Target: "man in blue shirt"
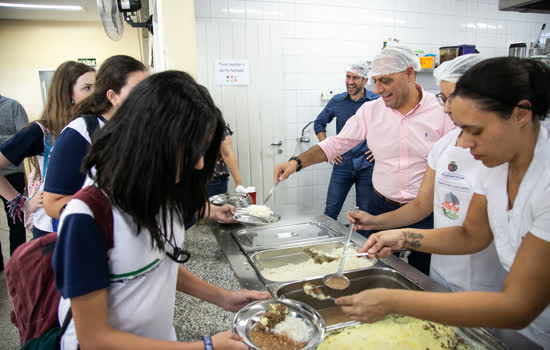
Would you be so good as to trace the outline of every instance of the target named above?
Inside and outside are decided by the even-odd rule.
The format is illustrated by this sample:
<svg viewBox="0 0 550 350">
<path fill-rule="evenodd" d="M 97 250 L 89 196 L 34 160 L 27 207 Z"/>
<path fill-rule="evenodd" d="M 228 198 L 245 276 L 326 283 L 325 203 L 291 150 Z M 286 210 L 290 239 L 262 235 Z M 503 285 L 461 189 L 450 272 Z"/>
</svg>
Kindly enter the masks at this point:
<svg viewBox="0 0 550 350">
<path fill-rule="evenodd" d="M 351 150 L 334 159 L 333 169 L 328 189 L 325 212 L 326 215 L 336 220 L 352 185 L 355 184 L 356 192 L 356 205 L 362 210 L 368 212 L 369 198 L 373 192 L 372 177 L 373 165 L 370 161 L 371 157 L 365 140 Z M 366 61 L 350 65 L 346 70 L 346 92 L 334 96 L 315 120 L 314 130 L 320 142 L 326 138 L 326 125 L 336 118 L 336 132 L 340 132 L 349 118 L 353 116 L 363 103 L 377 99 L 378 95 L 365 89 L 369 67 Z"/>
</svg>

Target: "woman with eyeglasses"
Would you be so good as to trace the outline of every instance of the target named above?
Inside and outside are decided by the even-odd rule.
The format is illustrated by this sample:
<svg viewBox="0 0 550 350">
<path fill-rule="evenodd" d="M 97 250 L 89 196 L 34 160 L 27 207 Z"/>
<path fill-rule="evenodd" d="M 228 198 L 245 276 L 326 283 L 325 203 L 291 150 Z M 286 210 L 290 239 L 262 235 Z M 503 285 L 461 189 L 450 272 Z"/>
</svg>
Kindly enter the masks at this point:
<svg viewBox="0 0 550 350">
<path fill-rule="evenodd" d="M 245 290 L 228 291 L 201 280 L 181 265 L 189 255 L 181 248 L 184 243 L 184 221 L 195 214 L 202 218 L 209 209 L 207 205 L 207 184 L 212 174 L 225 127 L 221 113 L 205 88 L 199 85 L 185 72 L 168 71 L 153 75 L 136 86 L 106 125 L 100 130 L 82 164 L 89 177 L 112 203 L 114 248 L 107 250 L 103 234 L 89 207 L 77 199 L 71 199 L 60 219 L 59 236 L 53 259 L 57 287 L 62 296 L 59 307 L 61 325 L 70 306 L 74 319 L 61 340 L 61 349 L 112 349 L 248 349 L 239 336 L 230 332 L 219 333 L 212 337 L 205 335 L 202 341 L 178 344 L 173 323 L 176 290 L 218 305 L 229 311 L 236 311 L 252 301 L 269 298 L 269 293 Z"/>
<path fill-rule="evenodd" d="M 462 225 L 430 230 L 406 229 L 383 231 L 372 235 L 362 247 L 361 252 L 377 253 L 386 256 L 394 249 L 406 248 L 439 254 L 469 254 L 480 251 L 494 242 L 499 259 L 508 274 L 499 292 L 429 293 L 423 292 L 375 289 L 335 300 L 352 319 L 369 322 L 376 321 L 391 313 L 403 314 L 456 326 L 522 329 L 520 332 L 545 349 L 550 349 L 550 204 L 550 131 L 539 124 L 550 110 L 550 68 L 537 60 L 502 57 L 482 61 L 467 71 L 458 82 L 449 102 L 451 115 L 455 124 L 461 128 L 464 146 L 469 148 L 472 155 L 486 166 L 476 175 L 480 181 L 476 184 L 466 219 Z"/>
<path fill-rule="evenodd" d="M 425 174 L 417 197 L 405 206 L 384 214 L 374 216 L 365 212 L 349 213 L 350 220 L 355 219 L 357 229 L 383 230 L 410 225 L 434 212 L 434 227 L 438 228 L 461 225 L 465 218 L 474 191 L 473 186 L 477 179 L 478 172 L 484 167 L 481 161 L 474 159 L 464 142 L 464 136 L 461 129 L 457 128 L 440 139 L 433 147 L 429 154 Z M 489 291 L 496 291 L 500 290 L 506 274 L 498 259 L 494 244 L 490 244 L 487 248 L 477 253 L 465 255 L 443 255 L 433 254 L 430 266 L 430 277 L 452 291 L 480 290 Z M 442 91 L 436 96 L 446 113 L 450 113 L 448 98 L 454 92 L 457 80 L 470 68 L 483 60 L 478 54 L 468 54 L 445 62 L 435 69 L 434 76 Z"/>
</svg>

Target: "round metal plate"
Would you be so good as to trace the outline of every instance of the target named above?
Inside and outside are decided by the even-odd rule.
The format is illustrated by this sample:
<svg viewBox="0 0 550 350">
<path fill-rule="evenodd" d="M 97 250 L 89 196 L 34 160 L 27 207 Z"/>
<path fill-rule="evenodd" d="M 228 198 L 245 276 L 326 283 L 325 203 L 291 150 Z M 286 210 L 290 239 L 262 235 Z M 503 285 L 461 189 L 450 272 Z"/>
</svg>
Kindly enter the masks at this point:
<svg viewBox="0 0 550 350">
<path fill-rule="evenodd" d="M 301 319 L 313 330 L 311 338 L 306 346 L 300 350 L 304 350 L 315 349 L 324 340 L 326 333 L 326 328 L 325 321 L 317 311 L 308 305 L 292 299 L 268 299 L 254 302 L 245 306 L 235 315 L 233 325 L 234 331 L 243 338 L 245 343 L 252 349 L 260 349 L 251 341 L 250 334 L 254 326 L 268 309 L 270 304 L 278 303 L 285 305 L 288 309 L 288 317 L 290 316 Z"/>
<path fill-rule="evenodd" d="M 215 205 L 220 206 L 227 204 L 233 205 L 236 208 L 244 208 L 248 207 L 252 203 L 249 195 L 245 193 L 231 192 L 217 195 L 215 195 L 209 198 L 210 203 Z"/>
<path fill-rule="evenodd" d="M 272 210 L 270 216 L 266 218 L 262 218 L 254 216 L 247 214 L 246 208 L 240 208 L 236 210 L 233 218 L 240 223 L 247 225 L 252 225 L 257 226 L 271 224 L 277 222 L 281 219 L 280 215 Z"/>
</svg>

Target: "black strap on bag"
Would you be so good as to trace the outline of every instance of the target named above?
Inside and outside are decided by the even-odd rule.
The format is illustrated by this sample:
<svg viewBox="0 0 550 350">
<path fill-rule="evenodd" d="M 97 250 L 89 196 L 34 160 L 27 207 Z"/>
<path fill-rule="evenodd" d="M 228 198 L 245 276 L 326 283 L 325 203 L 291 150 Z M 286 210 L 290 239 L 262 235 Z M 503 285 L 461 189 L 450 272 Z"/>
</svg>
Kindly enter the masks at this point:
<svg viewBox="0 0 550 350">
<path fill-rule="evenodd" d="M 62 325 L 57 335 L 56 340 L 57 348 L 58 350 L 60 349 L 61 339 L 63 335 L 67 329 L 72 319 L 72 311 L 70 307 L 69 309 L 64 320 Z"/>
<path fill-rule="evenodd" d="M 93 140 L 93 136 L 95 132 L 99 127 L 99 122 L 97 116 L 93 114 L 86 114 L 82 116 L 86 124 L 86 128 L 91 140 Z"/>
<path fill-rule="evenodd" d="M 97 223 L 103 232 L 106 243 L 107 249 L 108 250 L 114 247 L 113 228 L 113 224 L 112 207 L 108 199 L 98 187 L 92 185 L 83 188 L 76 193 L 73 197 L 73 199 L 78 199 L 84 202 L 91 210 Z M 66 331 L 72 319 L 72 310 L 70 307 L 56 338 L 57 349 L 59 350 L 62 337 Z M 97 119 L 95 116 L 91 115 L 97 123 Z M 79 345 L 77 349 L 80 349 Z"/>
</svg>

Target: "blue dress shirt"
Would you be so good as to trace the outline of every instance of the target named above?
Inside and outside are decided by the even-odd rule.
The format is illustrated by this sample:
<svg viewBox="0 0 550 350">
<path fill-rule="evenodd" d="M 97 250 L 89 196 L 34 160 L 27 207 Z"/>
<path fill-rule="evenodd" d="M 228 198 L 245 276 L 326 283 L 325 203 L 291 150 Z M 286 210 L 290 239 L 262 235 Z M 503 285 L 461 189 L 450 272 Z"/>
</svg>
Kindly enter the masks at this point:
<svg viewBox="0 0 550 350">
<path fill-rule="evenodd" d="M 346 92 L 335 95 L 328 103 L 315 120 L 314 127 L 315 134 L 322 132 L 326 132 L 326 125 L 332 121 L 336 116 L 336 130 L 339 134 L 347 120 L 354 115 L 359 108 L 366 102 L 377 99 L 380 96 L 373 92 L 365 89 L 364 97 L 356 101 L 352 100 Z M 351 171 L 357 171 L 374 165 L 366 160 L 365 152 L 369 151 L 365 140 L 346 153 L 342 154 L 343 162 L 339 166 L 343 169 L 347 169 Z"/>
</svg>

